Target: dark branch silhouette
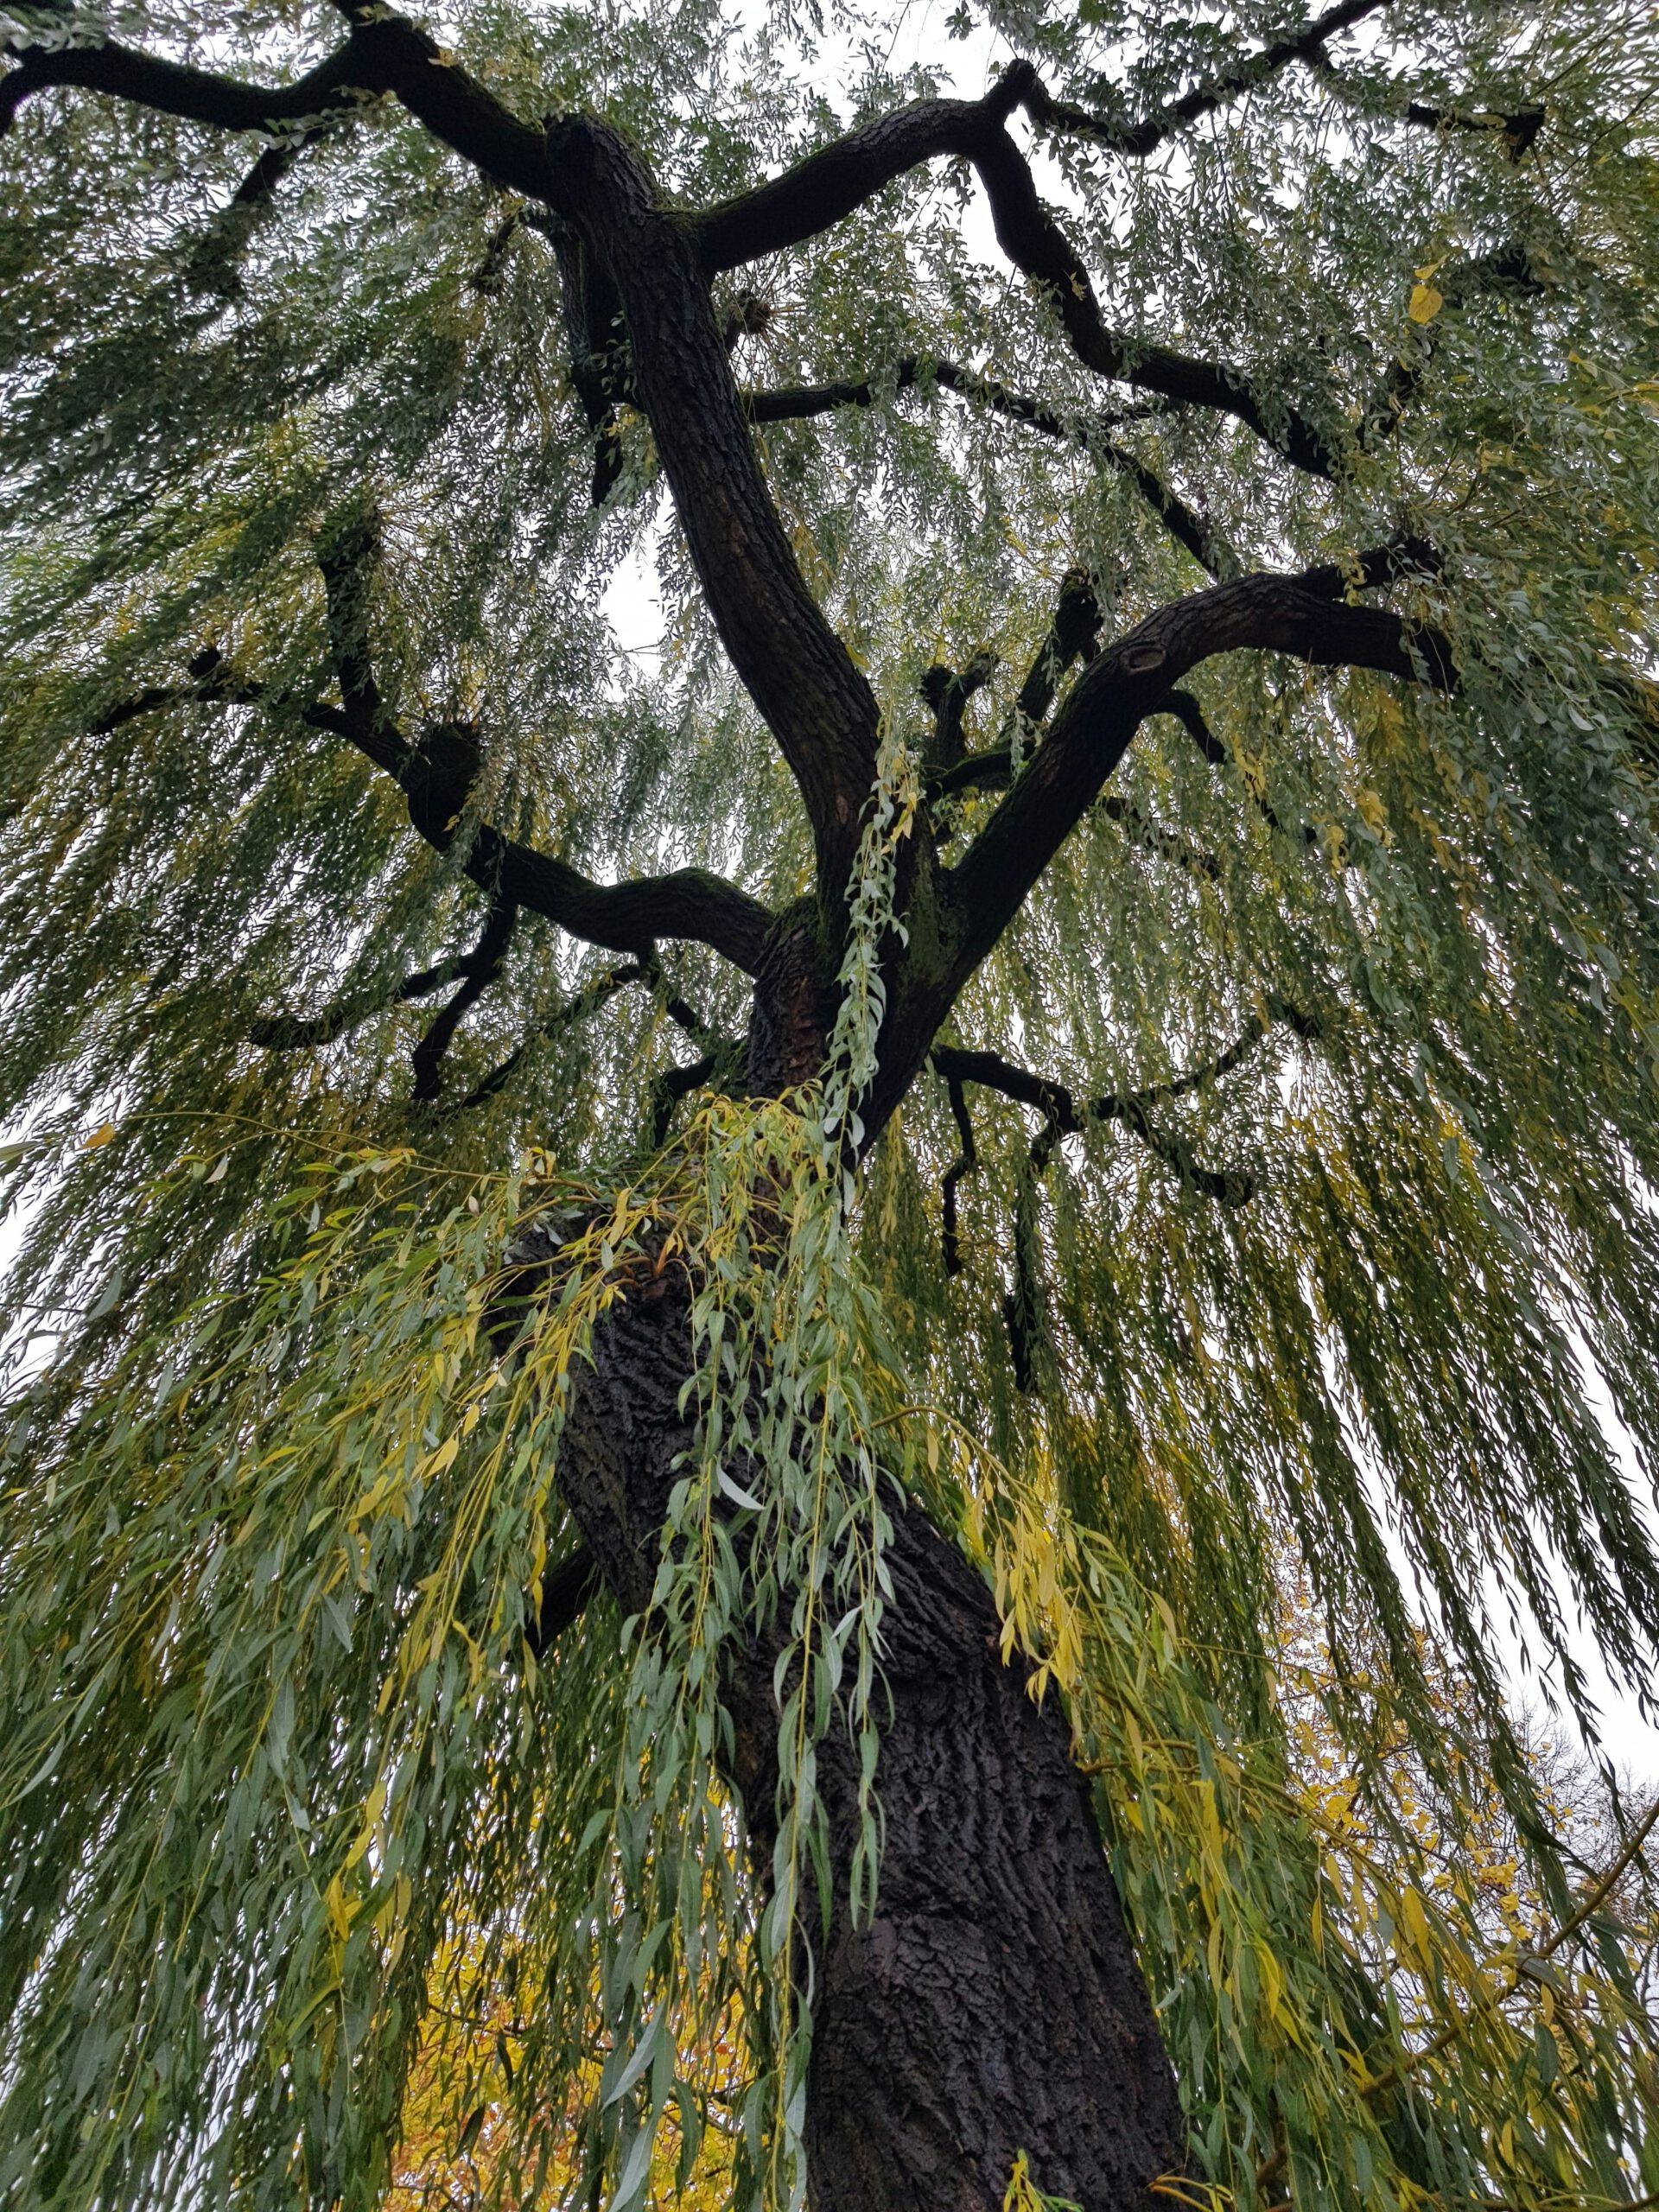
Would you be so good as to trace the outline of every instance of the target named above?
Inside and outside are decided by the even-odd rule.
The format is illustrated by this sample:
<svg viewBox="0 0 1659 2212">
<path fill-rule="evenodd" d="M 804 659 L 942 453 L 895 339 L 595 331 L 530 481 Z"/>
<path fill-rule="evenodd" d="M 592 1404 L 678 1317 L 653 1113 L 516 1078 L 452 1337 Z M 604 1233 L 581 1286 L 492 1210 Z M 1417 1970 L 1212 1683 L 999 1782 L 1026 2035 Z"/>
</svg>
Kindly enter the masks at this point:
<svg viewBox="0 0 1659 2212">
<path fill-rule="evenodd" d="M 585 1545 L 579 1545 L 573 1554 L 543 1573 L 539 1609 L 524 1639 L 532 1657 L 538 1660 L 543 1656 L 562 1633 L 575 1623 L 602 1585 L 600 1571 L 594 1555 Z"/>
<path fill-rule="evenodd" d="M 470 979 L 486 953 L 489 931 L 474 950 L 453 960 L 430 965 L 403 979 L 389 1001 L 365 1002 L 343 997 L 312 1016 L 277 1015 L 258 1019 L 250 1027 L 248 1041 L 264 1050 L 289 1051 L 318 1047 L 331 1043 L 393 1004 L 411 1002 L 433 995 L 457 978 Z"/>
<path fill-rule="evenodd" d="M 660 938 L 687 938 L 708 944 L 747 973 L 757 968 L 773 917 L 762 903 L 721 877 L 695 868 L 605 887 L 595 883 L 564 861 L 505 836 L 488 823 L 464 824 L 464 814 L 482 760 L 480 734 L 468 724 L 430 725 L 412 745 L 391 720 L 382 701 L 368 645 L 367 583 L 378 551 L 372 521 L 360 516 L 340 527 L 319 551 L 327 598 L 331 649 L 344 703 L 339 713 L 309 709 L 306 718 L 345 736 L 394 779 L 405 793 L 412 824 L 428 842 L 446 854 L 459 843 L 461 868 L 488 895 L 540 913 L 575 935 L 611 950 L 646 953 Z"/>
<path fill-rule="evenodd" d="M 1363 556 L 1348 576 L 1336 564 L 1323 564 L 1297 575 L 1253 574 L 1162 607 L 1091 663 L 1067 696 L 1051 730 L 949 879 L 964 909 L 963 976 L 988 952 L 1065 837 L 1101 790 L 1142 721 L 1193 667 L 1216 654 L 1245 649 L 1291 653 L 1314 666 L 1360 666 L 1445 689 L 1455 688 L 1456 674 L 1449 643 L 1432 628 L 1414 630 L 1393 611 L 1347 603 L 1347 586 L 1388 582 L 1409 564 L 1403 549 L 1392 546 Z"/>
<path fill-rule="evenodd" d="M 1067 1086 L 1053 1079 L 1039 1077 L 993 1052 L 935 1046 L 931 1063 L 953 1090 L 952 1112 L 963 1085 L 969 1083 L 995 1090 L 1042 1116 L 1042 1126 L 1029 1151 L 1033 1167 L 1041 1173 L 1063 1138 L 1082 1134 L 1090 1124 L 1117 1121 L 1150 1149 L 1181 1183 L 1223 1205 L 1245 1204 L 1255 1192 L 1255 1179 L 1243 1171 L 1213 1172 L 1198 1165 L 1181 1140 L 1152 1123 L 1148 1109 L 1176 1100 L 1225 1077 L 1248 1058 L 1268 1034 L 1272 1020 L 1282 1020 L 1306 1042 L 1320 1034 L 1317 1021 L 1281 1001 L 1269 1001 L 1269 1020 L 1253 1015 L 1234 1046 L 1181 1075 L 1127 1094 L 1106 1093 L 1078 1107 Z M 965 1101 L 957 1119 L 959 1130 L 966 1116 Z"/>
<path fill-rule="evenodd" d="M 468 959 L 467 971 L 459 988 L 437 1014 L 415 1048 L 412 1057 L 413 1100 L 428 1103 L 438 1097 L 443 1058 L 465 1014 L 502 974 L 518 918 L 518 908 L 505 900 L 493 906 L 479 944 Z"/>
<path fill-rule="evenodd" d="M 855 130 L 766 183 L 709 210 L 696 224 L 704 267 L 711 273 L 779 251 L 823 233 L 906 171 L 936 158 L 953 156 L 971 162 L 987 194 L 998 243 L 1011 262 L 1049 298 L 1078 358 L 1098 375 L 1235 416 L 1298 467 L 1327 477 L 1337 468 L 1337 451 L 1303 415 L 1266 409 L 1246 376 L 1229 367 L 1195 359 L 1167 348 L 1131 342 L 1108 330 L 1087 270 L 1058 226 L 1041 205 L 1029 165 L 1006 128 L 1014 109 L 1027 101 L 1039 80 L 1030 63 L 1018 60 L 981 101 L 924 100 Z"/>
<path fill-rule="evenodd" d="M 1297 62 L 1318 65 L 1329 39 L 1389 4 L 1389 0 L 1341 0 L 1298 31 L 1243 57 L 1211 80 L 1140 121 L 1128 124 L 1050 95 L 1037 80 L 1022 102 L 1035 125 L 1052 130 L 1064 130 L 1088 137 L 1116 154 L 1146 160 L 1178 133 Z"/>
<path fill-rule="evenodd" d="M 1107 428 L 1125 421 L 1150 419 L 1164 410 L 1150 406 L 1070 418 L 993 378 L 966 371 L 950 359 L 904 356 L 896 363 L 890 380 L 871 378 L 745 393 L 744 406 L 751 420 L 758 423 L 809 419 L 843 407 L 870 408 L 886 392 L 943 388 L 1051 438 L 1076 446 L 1128 479 L 1168 530 L 1207 571 L 1216 576 L 1236 572 L 1241 563 L 1205 519 L 1175 493 L 1147 463 L 1104 435 Z"/>
</svg>

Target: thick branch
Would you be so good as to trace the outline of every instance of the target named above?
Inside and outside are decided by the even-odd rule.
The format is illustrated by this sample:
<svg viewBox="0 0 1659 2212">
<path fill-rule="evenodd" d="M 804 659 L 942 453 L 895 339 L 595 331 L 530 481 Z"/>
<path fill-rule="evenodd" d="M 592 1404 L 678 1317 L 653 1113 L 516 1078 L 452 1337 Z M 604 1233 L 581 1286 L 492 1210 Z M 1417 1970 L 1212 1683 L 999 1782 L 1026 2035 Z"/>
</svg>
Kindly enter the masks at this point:
<svg viewBox="0 0 1659 2212">
<path fill-rule="evenodd" d="M 934 724 L 931 758 L 941 770 L 947 769 L 963 758 L 963 720 L 969 700 L 993 677 L 997 663 L 995 653 L 982 652 L 976 656 L 960 673 L 943 664 L 934 664 L 925 672 L 918 690 L 932 715 Z"/>
<path fill-rule="evenodd" d="M 735 670 L 776 739 L 801 791 L 815 838 L 820 897 L 836 915 L 875 767 L 878 709 L 868 684 L 808 591 L 768 491 L 741 407 L 691 226 L 660 201 L 651 178 L 618 132 L 591 118 L 567 118 L 549 130 L 549 162 L 569 179 L 575 220 L 610 272 L 625 317 L 638 388 L 710 612 Z"/>
<path fill-rule="evenodd" d="M 1299 575 L 1249 575 L 1173 603 L 1148 618 L 1091 664 L 1067 696 L 1051 732 L 950 879 L 965 909 L 963 978 L 985 956 L 1123 754 L 1141 722 L 1192 668 L 1217 653 L 1248 649 L 1290 652 L 1315 666 L 1356 666 L 1453 689 L 1456 674 L 1446 639 L 1433 630 L 1411 631 L 1400 616 L 1388 610 L 1346 604 L 1341 570 L 1325 566 Z M 1401 561 L 1400 549 L 1386 549 L 1359 564 L 1363 581 Z"/>
<path fill-rule="evenodd" d="M 931 160 L 948 156 L 974 159 L 988 129 L 1000 130 L 1020 100 L 1022 80 L 1012 70 L 981 100 L 924 99 L 855 129 L 794 165 L 777 178 L 709 208 L 697 219 L 696 233 L 704 264 L 713 273 L 788 249 L 834 226 L 899 177 Z"/>
<path fill-rule="evenodd" d="M 1046 291 L 1079 358 L 1099 374 L 1233 416 L 1242 421 L 1295 466 L 1316 475 L 1331 476 L 1337 469 L 1338 456 L 1317 429 L 1293 408 L 1275 420 L 1245 377 L 1232 369 L 1205 363 L 1159 346 L 1139 346 L 1107 330 L 1088 272 L 1061 229 L 1043 207 L 1028 164 L 1005 128 L 989 132 L 973 158 L 989 201 L 998 242 L 1014 265 Z M 1035 72 L 1016 70 L 1022 90 L 1036 82 Z"/>
<path fill-rule="evenodd" d="M 341 49 L 286 86 L 257 86 L 148 55 L 111 40 L 100 45 L 22 48 L 17 67 L 0 85 L 0 135 L 6 131 L 24 99 L 52 87 L 74 87 L 93 91 L 185 119 L 232 131 L 274 131 L 282 125 L 319 121 L 353 107 L 361 93 L 379 89 L 370 53 L 355 33 Z"/>
<path fill-rule="evenodd" d="M 376 554 L 372 524 L 361 518 L 336 531 L 319 553 L 328 601 L 330 642 L 342 693 L 342 711 L 311 710 L 308 718 L 345 736 L 391 775 L 405 792 L 412 825 L 440 853 L 459 849 L 461 868 L 491 899 L 530 908 L 577 936 L 610 950 L 645 953 L 662 937 L 705 942 L 747 973 L 754 972 L 772 921 L 770 909 L 736 886 L 704 870 L 691 868 L 608 886 L 597 884 L 561 860 L 506 837 L 488 823 L 465 826 L 462 816 L 481 760 L 478 734 L 466 724 L 435 724 L 410 746 L 385 709 L 373 671 L 367 627 L 368 580 Z"/>
<path fill-rule="evenodd" d="M 931 1058 L 951 1089 L 953 1115 L 964 1083 L 992 1088 L 1042 1115 L 1044 1127 L 1031 1147 L 1032 1165 L 1040 1172 L 1064 1136 L 1081 1134 L 1090 1124 L 1116 1120 L 1132 1132 L 1185 1185 L 1223 1204 L 1243 1205 L 1254 1194 L 1254 1179 L 1240 1171 L 1217 1173 L 1198 1166 L 1183 1141 L 1151 1123 L 1147 1110 L 1217 1081 L 1240 1065 L 1268 1034 L 1268 1022 L 1254 1016 L 1232 1047 L 1174 1078 L 1127 1094 L 1105 1093 L 1078 1109 L 1067 1085 L 1033 1074 L 995 1052 L 935 1046 Z M 1274 1001 L 1273 1018 L 1288 1018 L 1304 1038 L 1318 1035 L 1316 1024 Z M 965 1103 L 957 1125 L 966 1117 Z"/>
<path fill-rule="evenodd" d="M 1246 378 L 1235 371 L 1120 338 L 1106 329 L 1086 269 L 1039 199 L 1030 168 L 1005 126 L 1013 108 L 1031 97 L 1039 82 L 1030 63 L 1020 60 L 981 101 L 922 101 L 846 135 L 768 183 L 708 211 L 696 225 L 705 264 L 712 271 L 783 249 L 824 232 L 908 169 L 934 158 L 955 156 L 972 161 L 987 194 L 999 244 L 1010 260 L 1047 294 L 1079 358 L 1096 372 L 1174 399 L 1230 414 L 1246 423 L 1296 466 L 1324 476 L 1333 473 L 1337 457 L 1316 429 L 1294 410 L 1274 422 Z"/>
<path fill-rule="evenodd" d="M 442 1059 L 463 1017 L 480 996 L 499 979 L 504 967 L 518 917 L 518 908 L 504 901 L 493 907 L 477 946 L 467 959 L 466 974 L 461 986 L 429 1027 L 412 1054 L 413 1100 L 429 1103 L 439 1095 Z"/>
</svg>

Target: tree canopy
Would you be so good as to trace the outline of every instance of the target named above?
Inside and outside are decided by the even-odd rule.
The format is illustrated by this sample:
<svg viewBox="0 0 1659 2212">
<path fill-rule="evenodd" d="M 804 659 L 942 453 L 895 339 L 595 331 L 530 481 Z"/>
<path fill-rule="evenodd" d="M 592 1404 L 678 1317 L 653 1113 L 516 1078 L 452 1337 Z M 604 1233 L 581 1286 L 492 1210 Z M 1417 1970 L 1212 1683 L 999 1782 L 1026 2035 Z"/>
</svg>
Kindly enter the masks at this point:
<svg viewBox="0 0 1659 2212">
<path fill-rule="evenodd" d="M 881 1911 L 898 1524 L 918 1509 L 993 1586 L 1010 1678 L 1067 1721 L 1186 2114 L 1163 2191 L 1204 2207 L 1602 2209 L 1656 2201 L 1655 2050 L 1629 1900 L 1645 1831 L 1577 1868 L 1507 1719 L 1491 1624 L 1510 1616 L 1593 1730 L 1574 1630 L 1639 1689 L 1659 1646 L 1659 31 L 1636 0 L 1345 0 L 1315 18 L 1267 0 L 1173 17 L 1128 0 L 965 0 L 912 64 L 880 10 L 696 0 L 461 0 L 419 23 L 375 0 L 8 5 L 0 16 L 0 1178 L 31 1210 L 9 1285 L 0 1602 L 0 2199 L 36 2208 L 374 2203 L 429 2135 L 461 2196 L 635 2208 L 680 2177 L 747 2205 L 802 2200 L 814 1996 L 836 1914 Z M 595 1535 L 569 1443 L 608 1338 L 685 1285 L 684 1434 L 648 1546 Z M 660 648 L 624 652 L 607 614 L 622 576 L 660 593 Z M 1034 2138 L 1005 2174 L 1020 2212 L 1052 2185 Z M 734 1653 L 772 1683 L 760 1759 Z M 1605 1390 L 1640 1469 L 1627 1481 L 1594 1408 Z"/>
</svg>

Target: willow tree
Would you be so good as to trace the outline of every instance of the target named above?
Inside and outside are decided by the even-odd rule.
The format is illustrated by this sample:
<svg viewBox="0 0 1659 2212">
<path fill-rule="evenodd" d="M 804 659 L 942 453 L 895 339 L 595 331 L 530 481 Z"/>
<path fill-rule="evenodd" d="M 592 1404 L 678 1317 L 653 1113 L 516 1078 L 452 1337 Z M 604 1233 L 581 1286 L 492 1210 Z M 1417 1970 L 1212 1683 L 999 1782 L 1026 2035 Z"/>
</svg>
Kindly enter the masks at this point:
<svg viewBox="0 0 1659 2212">
<path fill-rule="evenodd" d="M 10 1191 L 30 1199 L 10 1296 L 0 1765 L 0 2190 L 29 2208 L 369 2203 L 389 2183 L 413 2056 L 457 2012 L 483 2036 L 423 2083 L 421 2123 L 505 2202 L 634 2205 L 711 2158 L 740 2201 L 817 2207 L 1197 2204 L 1574 2208 L 1656 2201 L 1652 2047 L 1616 1908 L 1643 1841 L 1575 1880 L 1507 1729 L 1490 1617 L 1508 1614 L 1588 1714 L 1573 1629 L 1638 1683 L 1659 1639 L 1659 1559 L 1591 1401 L 1606 1392 L 1647 1480 L 1659 1439 L 1659 720 L 1654 705 L 1656 28 L 1646 5 L 1351 0 L 1300 22 L 1268 0 L 1174 21 L 1123 0 L 996 0 L 950 18 L 978 97 L 894 63 L 889 25 L 692 0 L 459 6 L 430 31 L 377 0 L 94 10 L 14 1 L 2 19 L 6 497 L 0 1095 Z M 616 578 L 656 575 L 661 645 L 625 655 L 606 618 Z"/>
</svg>

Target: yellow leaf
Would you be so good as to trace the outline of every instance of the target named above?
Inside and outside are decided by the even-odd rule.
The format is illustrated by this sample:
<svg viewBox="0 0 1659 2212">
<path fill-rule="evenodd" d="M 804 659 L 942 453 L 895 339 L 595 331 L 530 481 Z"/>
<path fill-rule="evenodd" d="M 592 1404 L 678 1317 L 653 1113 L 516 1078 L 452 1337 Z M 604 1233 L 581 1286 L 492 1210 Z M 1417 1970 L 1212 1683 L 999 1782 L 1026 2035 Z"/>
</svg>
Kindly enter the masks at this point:
<svg viewBox="0 0 1659 2212">
<path fill-rule="evenodd" d="M 106 1122 L 83 1141 L 81 1149 L 93 1149 L 106 1144 L 114 1137 L 116 1131 L 113 1123 Z"/>
<path fill-rule="evenodd" d="M 385 1779 L 376 1781 L 365 1807 L 363 1824 L 345 1862 L 347 1870 L 354 1866 L 367 1850 L 385 1808 L 387 1792 Z"/>
<path fill-rule="evenodd" d="M 1433 320 L 1444 305 L 1444 296 L 1432 285 L 1420 282 L 1414 285 L 1408 303 L 1408 315 L 1414 324 L 1426 325 Z"/>
</svg>

